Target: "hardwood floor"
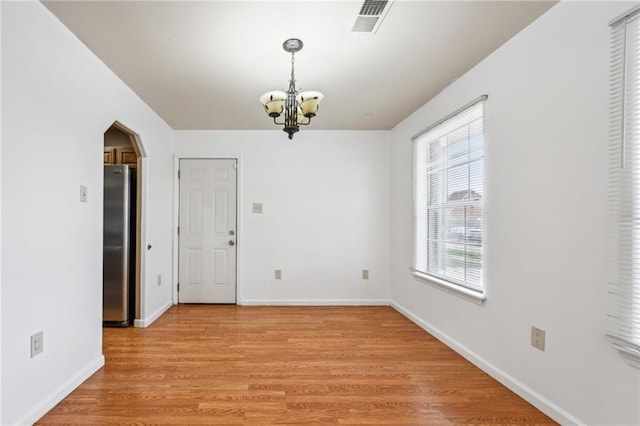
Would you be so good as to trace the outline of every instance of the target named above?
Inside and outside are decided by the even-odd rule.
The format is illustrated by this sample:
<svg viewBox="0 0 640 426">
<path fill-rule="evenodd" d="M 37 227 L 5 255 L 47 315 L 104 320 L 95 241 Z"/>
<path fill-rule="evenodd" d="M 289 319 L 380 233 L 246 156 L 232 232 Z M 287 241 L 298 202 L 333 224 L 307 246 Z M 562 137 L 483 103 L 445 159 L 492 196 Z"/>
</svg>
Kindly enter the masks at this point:
<svg viewBox="0 0 640 426">
<path fill-rule="evenodd" d="M 197 305 L 181 305 L 172 308 L 148 328 L 105 329 L 103 342 L 106 365 L 39 421 L 38 425 L 139 424 L 208 425 L 214 424 L 245 425 L 310 424 L 459 425 L 494 424 L 550 425 L 556 423 L 389 307 L 256 307 Z"/>
</svg>

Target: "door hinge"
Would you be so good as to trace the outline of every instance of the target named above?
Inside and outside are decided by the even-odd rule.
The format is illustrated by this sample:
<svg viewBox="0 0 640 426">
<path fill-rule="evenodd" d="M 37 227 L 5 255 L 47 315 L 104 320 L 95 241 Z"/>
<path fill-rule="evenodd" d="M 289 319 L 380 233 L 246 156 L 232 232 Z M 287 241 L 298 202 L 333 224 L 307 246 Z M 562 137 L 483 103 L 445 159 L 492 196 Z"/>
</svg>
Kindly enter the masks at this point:
<svg viewBox="0 0 640 426">
<path fill-rule="evenodd" d="M 177 235 L 180 235 L 180 228 L 178 225 L 177 230 Z"/>
<path fill-rule="evenodd" d="M 179 293 L 180 289 L 180 283 L 177 283 L 177 290 Z"/>
<path fill-rule="evenodd" d="M 235 169 L 239 169 L 237 168 L 239 167 L 237 162 L 236 161 L 233 165 L 234 170 Z"/>
<path fill-rule="evenodd" d="M 178 170 L 177 173 L 177 178 L 180 179 L 180 170 Z"/>
</svg>

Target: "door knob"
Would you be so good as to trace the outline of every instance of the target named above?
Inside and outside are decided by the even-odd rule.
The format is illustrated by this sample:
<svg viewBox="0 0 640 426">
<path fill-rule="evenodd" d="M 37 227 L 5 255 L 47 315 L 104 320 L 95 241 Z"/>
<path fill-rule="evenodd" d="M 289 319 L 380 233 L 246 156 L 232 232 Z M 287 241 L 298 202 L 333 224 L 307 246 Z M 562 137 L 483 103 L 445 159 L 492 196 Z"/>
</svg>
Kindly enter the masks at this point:
<svg viewBox="0 0 640 426">
<path fill-rule="evenodd" d="M 234 246 L 235 244 L 236 243 L 232 240 L 230 240 L 229 243 L 230 246 Z"/>
</svg>

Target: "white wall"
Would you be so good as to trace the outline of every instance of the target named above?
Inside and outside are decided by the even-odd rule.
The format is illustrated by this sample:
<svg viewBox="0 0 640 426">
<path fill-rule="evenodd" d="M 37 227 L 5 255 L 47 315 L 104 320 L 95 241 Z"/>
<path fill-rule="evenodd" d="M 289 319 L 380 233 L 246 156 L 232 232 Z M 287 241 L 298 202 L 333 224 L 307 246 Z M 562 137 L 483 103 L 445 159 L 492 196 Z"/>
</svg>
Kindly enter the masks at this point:
<svg viewBox="0 0 640 426">
<path fill-rule="evenodd" d="M 554 8 L 392 130 L 391 239 L 391 299 L 396 306 L 564 424 L 576 422 L 595 425 L 634 425 L 640 423 L 640 382 L 638 370 L 628 366 L 604 338 L 608 330 L 606 257 L 607 229 L 607 146 L 609 35 L 608 22 L 634 5 L 605 2 L 564 2 Z M 486 287 L 489 300 L 481 307 L 416 280 L 408 271 L 412 255 L 412 150 L 410 137 L 437 120 L 482 94 L 490 95 L 485 108 L 486 154 Z M 542 352 L 529 346 L 531 325 L 546 329 L 546 352 Z"/>
<path fill-rule="evenodd" d="M 175 149 L 178 156 L 207 155 L 213 157 L 240 156 L 239 221 L 238 247 L 240 258 L 238 278 L 239 302 L 245 304 L 323 304 L 327 303 L 348 304 L 388 303 L 389 158 L 388 132 L 315 131 L 304 129 L 290 142 L 283 131 L 176 131 Z M 252 202 L 263 202 L 264 214 L 252 214 Z M 361 280 L 361 269 L 370 269 L 370 280 Z M 282 269 L 282 280 L 274 280 L 274 269 Z"/>
<path fill-rule="evenodd" d="M 145 225 L 147 240 L 155 246 L 146 257 L 145 312 L 152 313 L 171 302 L 171 290 L 169 284 L 157 288 L 155 275 L 171 276 L 172 176 L 172 130 L 38 2 L 2 2 L 2 210 L 1 367 L 2 425 L 32 423 L 103 364 L 101 341 L 102 305 L 102 158 L 103 133 L 116 119 L 139 134 L 147 152 L 146 190 L 144 195 L 148 208 L 153 211 Z M 30 359 L 30 334 L 44 330 L 44 353 Z M 88 203 L 79 202 L 79 185 L 88 185 Z"/>
<path fill-rule="evenodd" d="M 2 318 L 2 259 L 2 200 L 2 160 L 1 162 L 2 154 L 2 102 L 0 102 L 0 318 Z M 2 357 L 3 343 L 1 322 L 0 325 L 0 419 L 2 419 L 2 385 L 1 387 L 2 379 Z M 2 59 L 0 54 L 0 81 L 2 81 Z M 2 21 L 2 4 L 0 4 L 0 26 Z M 1 52 L 2 40 L 2 31 L 0 31 L 0 50 Z M 2 84 L 0 84 L 0 100 L 3 99 L 2 92 Z"/>
</svg>

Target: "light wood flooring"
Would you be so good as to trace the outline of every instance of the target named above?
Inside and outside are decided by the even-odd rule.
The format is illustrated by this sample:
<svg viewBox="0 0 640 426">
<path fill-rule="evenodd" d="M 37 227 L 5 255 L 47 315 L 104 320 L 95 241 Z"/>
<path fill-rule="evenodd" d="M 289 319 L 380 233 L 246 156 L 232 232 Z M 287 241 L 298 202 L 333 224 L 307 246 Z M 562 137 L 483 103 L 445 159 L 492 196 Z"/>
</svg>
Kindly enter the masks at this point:
<svg viewBox="0 0 640 426">
<path fill-rule="evenodd" d="M 401 425 L 464 425 L 491 424 L 550 425 L 556 423 L 391 308 L 387 307 L 257 307 L 198 305 L 180 305 L 172 308 L 148 328 L 104 329 L 104 352 L 107 364 L 40 420 L 38 425 L 143 424 L 201 425 L 356 424 Z"/>
</svg>

